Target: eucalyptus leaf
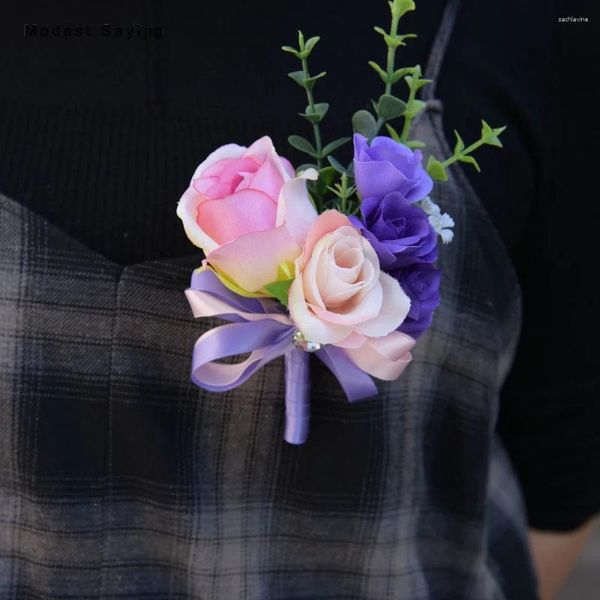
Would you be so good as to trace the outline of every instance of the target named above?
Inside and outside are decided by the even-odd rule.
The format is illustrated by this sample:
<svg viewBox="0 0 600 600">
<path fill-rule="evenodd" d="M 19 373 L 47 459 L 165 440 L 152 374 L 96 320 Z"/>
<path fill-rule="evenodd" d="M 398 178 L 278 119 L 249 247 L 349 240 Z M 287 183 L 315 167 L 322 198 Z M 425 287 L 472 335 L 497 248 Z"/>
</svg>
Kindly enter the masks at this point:
<svg viewBox="0 0 600 600">
<path fill-rule="evenodd" d="M 315 36 L 310 38 L 306 41 L 305 50 L 305 54 L 306 56 L 310 55 L 310 54 L 317 43 L 319 42 L 320 38 L 319 36 Z"/>
<path fill-rule="evenodd" d="M 473 156 L 466 155 L 462 155 L 458 157 L 458 161 L 465 163 L 467 163 L 473 165 L 475 169 L 479 172 L 481 172 L 480 166 L 476 160 Z"/>
<path fill-rule="evenodd" d="M 392 75 L 390 80 L 392 84 L 394 84 L 407 75 L 411 74 L 414 70 L 413 67 L 407 67 L 405 68 L 401 68 L 396 70 Z"/>
<path fill-rule="evenodd" d="M 304 79 L 304 87 L 309 90 L 313 89 L 316 82 L 318 80 L 326 75 L 325 71 L 322 72 L 314 76 L 308 77 Z"/>
<path fill-rule="evenodd" d="M 498 128 L 492 128 L 486 121 L 482 119 L 482 128 L 481 137 L 485 144 L 486 144 L 502 148 L 503 146 L 498 136 L 506 129 L 506 126 Z"/>
<path fill-rule="evenodd" d="M 445 168 L 439 160 L 432 156 L 430 156 L 428 160 L 426 169 L 428 174 L 435 180 L 440 181 L 447 181 L 448 177 Z"/>
<path fill-rule="evenodd" d="M 401 139 L 400 140 L 400 135 L 390 124 L 386 123 L 386 129 L 387 129 L 390 136 L 393 140 L 400 143 Z"/>
<path fill-rule="evenodd" d="M 425 146 L 427 145 L 423 142 L 418 140 L 410 140 L 405 142 L 406 146 L 407 146 L 412 149 L 419 149 L 427 147 Z"/>
<path fill-rule="evenodd" d="M 298 113 L 298 115 L 304 118 L 310 122 L 315 124 L 319 123 L 322 119 L 323 118 L 321 115 L 315 114 L 302 113 Z"/>
<path fill-rule="evenodd" d="M 369 61 L 369 65 L 376 71 L 384 83 L 387 83 L 388 79 L 388 76 L 385 70 L 379 65 L 375 62 L 373 61 Z"/>
<path fill-rule="evenodd" d="M 379 99 L 377 106 L 377 112 L 380 117 L 387 120 L 396 118 L 405 113 L 407 106 L 405 102 L 389 94 L 383 94 Z"/>
<path fill-rule="evenodd" d="M 405 114 L 408 118 L 412 119 L 424 109 L 426 105 L 423 101 L 414 99 L 408 106 L 405 112 Z"/>
<path fill-rule="evenodd" d="M 332 168 L 336 171 L 341 174 L 347 174 L 347 171 L 345 167 L 338 161 L 332 156 L 327 156 L 327 161 L 331 164 Z"/>
<path fill-rule="evenodd" d="M 376 122 L 372 114 L 365 110 L 360 110 L 353 114 L 352 121 L 353 131 L 360 134 L 364 135 L 367 139 L 371 139 L 376 133 L 377 127 Z"/>
<path fill-rule="evenodd" d="M 304 113 L 298 113 L 303 117 L 309 121 L 313 123 L 317 123 L 321 122 L 327 112 L 329 108 L 329 103 L 318 103 L 311 106 L 307 106 Z"/>
<path fill-rule="evenodd" d="M 300 54 L 298 50 L 290 46 L 283 46 L 280 48 L 284 51 L 292 54 L 298 58 L 300 58 Z"/>
<path fill-rule="evenodd" d="M 454 154 L 459 154 L 465 147 L 464 141 L 462 139 L 457 130 L 453 130 L 457 140 L 454 150 Z"/>
<path fill-rule="evenodd" d="M 305 87 L 305 81 L 306 77 L 303 71 L 299 70 L 301 71 L 296 71 L 288 73 L 288 76 L 293 80 L 299 85 L 302 87 Z"/>
<path fill-rule="evenodd" d="M 415 2 L 412 0 L 393 0 L 389 2 L 389 4 L 392 15 L 402 17 L 405 13 L 410 11 L 415 10 Z"/>
<path fill-rule="evenodd" d="M 323 157 L 329 154 L 334 151 L 338 148 L 350 141 L 352 139 L 349 137 L 343 137 L 345 138 L 340 138 L 328 144 L 322 149 L 321 156 Z"/>
<path fill-rule="evenodd" d="M 314 147 L 308 140 L 301 136 L 297 135 L 292 135 L 288 137 L 288 143 L 293 147 L 315 158 L 319 158 L 319 155 L 317 151 Z"/>
</svg>

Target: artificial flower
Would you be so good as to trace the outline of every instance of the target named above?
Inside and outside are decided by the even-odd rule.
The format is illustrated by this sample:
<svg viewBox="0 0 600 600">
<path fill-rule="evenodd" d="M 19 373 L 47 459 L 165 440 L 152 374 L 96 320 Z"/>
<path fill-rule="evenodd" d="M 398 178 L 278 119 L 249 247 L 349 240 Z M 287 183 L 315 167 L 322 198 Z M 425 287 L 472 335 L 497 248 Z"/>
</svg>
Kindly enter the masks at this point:
<svg viewBox="0 0 600 600">
<path fill-rule="evenodd" d="M 418 263 L 389 273 L 398 280 L 402 288 L 411 300 L 410 309 L 406 318 L 400 326 L 399 331 L 403 332 L 416 339 L 428 329 L 432 320 L 433 313 L 440 303 L 440 296 L 439 292 L 441 277 L 441 271 L 430 264 Z"/>
<path fill-rule="evenodd" d="M 404 320 L 410 309 L 410 300 L 396 280 L 381 270 L 377 254 L 368 240 L 363 237 L 346 216 L 332 209 L 320 214 L 308 234 L 303 254 L 296 261 L 296 276 L 289 290 L 288 306 L 291 317 L 306 339 L 323 344 L 335 344 L 342 347 L 355 348 L 362 346 L 368 338 L 385 336 L 398 328 Z"/>
<path fill-rule="evenodd" d="M 408 202 L 414 202 L 422 199 L 428 195 L 433 186 L 433 181 L 421 164 L 423 156 L 419 150 L 414 151 L 405 145 L 397 142 L 387 137 L 375 137 L 369 144 L 366 138 L 359 134 L 354 134 L 354 173 L 358 192 L 362 199 L 375 196 L 382 197 L 391 192 L 400 192 Z"/>
<path fill-rule="evenodd" d="M 306 179 L 316 179 L 317 173 L 312 169 L 305 170 L 299 177 L 294 177 L 294 170 L 288 161 L 278 156 L 269 137 L 264 136 L 248 148 L 234 144 L 223 145 L 198 166 L 188 188 L 178 203 L 177 214 L 182 219 L 186 233 L 193 243 L 204 250 L 208 264 L 220 275 L 223 281 L 242 293 L 261 293 L 265 285 L 277 280 L 279 264 L 294 261 L 302 251 L 304 239 L 317 214 L 306 188 Z"/>
<path fill-rule="evenodd" d="M 366 238 L 370 241 L 378 255 L 382 268 L 389 270 L 419 262 L 432 263 L 437 259 L 437 234 L 424 211 L 420 208 L 410 203 L 400 192 L 391 192 L 380 198 L 376 196 L 366 198 L 361 202 L 362 223 L 354 218 L 354 223 L 358 225 Z"/>
</svg>

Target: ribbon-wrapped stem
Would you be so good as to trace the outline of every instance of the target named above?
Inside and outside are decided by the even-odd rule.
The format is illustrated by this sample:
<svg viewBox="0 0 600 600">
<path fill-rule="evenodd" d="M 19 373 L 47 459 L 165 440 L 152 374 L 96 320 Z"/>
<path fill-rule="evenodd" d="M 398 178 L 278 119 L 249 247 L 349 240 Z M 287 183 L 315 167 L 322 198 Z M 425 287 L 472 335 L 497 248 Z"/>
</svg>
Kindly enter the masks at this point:
<svg viewBox="0 0 600 600">
<path fill-rule="evenodd" d="M 196 341 L 193 352 L 191 378 L 198 387 L 214 392 L 221 392 L 235 388 L 247 381 L 260 368 L 277 357 L 284 356 L 286 377 L 285 396 L 286 413 L 285 440 L 292 444 L 301 444 L 306 441 L 309 429 L 310 391 L 309 353 L 314 353 L 331 371 L 339 381 L 349 401 L 353 402 L 377 395 L 377 388 L 370 376 L 390 381 L 399 376 L 411 359 L 410 351 L 415 340 L 397 330 L 382 338 L 369 339 L 358 349 L 324 345 L 306 339 L 296 327 L 283 307 L 271 299 L 257 299 L 240 296 L 225 287 L 211 270 L 203 268 L 193 272 L 190 286 L 185 292 L 195 318 L 218 317 L 230 322 L 205 332 Z M 245 359 L 232 364 L 220 362 L 223 358 L 250 353 Z"/>
<path fill-rule="evenodd" d="M 302 444 L 306 441 L 309 431 L 310 409 L 310 388 L 309 353 L 300 348 L 294 348 L 285 353 L 285 397 L 286 417 L 284 439 L 291 444 Z"/>
</svg>

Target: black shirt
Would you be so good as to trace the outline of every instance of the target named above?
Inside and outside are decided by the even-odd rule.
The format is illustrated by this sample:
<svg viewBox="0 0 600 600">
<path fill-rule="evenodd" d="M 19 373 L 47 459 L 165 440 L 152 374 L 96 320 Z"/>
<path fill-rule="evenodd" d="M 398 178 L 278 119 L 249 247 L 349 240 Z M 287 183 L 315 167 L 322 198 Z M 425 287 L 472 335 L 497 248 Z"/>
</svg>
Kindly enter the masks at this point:
<svg viewBox="0 0 600 600">
<path fill-rule="evenodd" d="M 35 210 L 84 243 L 120 264 L 194 252 L 175 213 L 176 204 L 197 164 L 216 147 L 231 141 L 246 145 L 268 133 L 280 152 L 298 163 L 302 160 L 284 141 L 290 133 L 308 134 L 306 123 L 296 115 L 305 105 L 302 91 L 285 74 L 298 66 L 279 46 L 295 43 L 297 27 L 322 38 L 311 60 L 311 70 L 329 72 L 316 88 L 316 98 L 332 105 L 323 127 L 327 141 L 349 133 L 351 114 L 382 93 L 382 85 L 366 61 L 385 62 L 385 47 L 372 25 L 388 26 L 387 2 L 210 3 L 174 1 L 84 3 L 63 0 L 59 6 L 30 0 L 9 3 L 0 20 L 0 191 Z M 507 125 L 503 152 L 486 146 L 476 155 L 483 172 L 466 171 L 510 250 L 522 284 L 524 303 L 523 334 L 515 366 L 505 389 L 499 427 L 520 475 L 532 526 L 549 529 L 572 529 L 600 510 L 600 385 L 599 308 L 594 279 L 597 268 L 596 230 L 600 212 L 591 189 L 599 130 L 590 78 L 596 61 L 591 55 L 593 33 L 592 2 L 579 1 L 577 7 L 556 1 L 486 3 L 464 0 L 436 89 L 444 104 L 444 124 L 449 140 L 456 128 L 467 142 L 478 138 L 481 116 L 494 126 Z M 444 0 L 419 0 L 416 11 L 402 19 L 400 31 L 419 34 L 398 52 L 398 65 L 424 65 L 445 5 Z M 589 23 L 560 23 L 559 16 L 588 16 Z"/>
</svg>

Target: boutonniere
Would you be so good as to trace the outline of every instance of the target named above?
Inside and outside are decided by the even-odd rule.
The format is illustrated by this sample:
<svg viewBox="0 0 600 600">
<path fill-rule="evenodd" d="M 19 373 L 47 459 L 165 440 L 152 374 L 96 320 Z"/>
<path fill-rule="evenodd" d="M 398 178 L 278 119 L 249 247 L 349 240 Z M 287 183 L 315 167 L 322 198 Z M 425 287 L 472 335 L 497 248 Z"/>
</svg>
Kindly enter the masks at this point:
<svg viewBox="0 0 600 600">
<path fill-rule="evenodd" d="M 315 100 L 315 86 L 325 73 L 310 74 L 308 62 L 320 38 L 298 35 L 298 47 L 282 47 L 298 60 L 301 68 L 288 74 L 305 92 L 308 104 L 302 116 L 312 128 L 313 142 L 296 134 L 289 137 L 289 144 L 308 156 L 308 162 L 296 168 L 276 151 L 268 135 L 247 147 L 229 143 L 215 150 L 198 166 L 176 209 L 191 242 L 204 251 L 206 259 L 192 274 L 191 285 L 185 292 L 195 317 L 219 317 L 228 322 L 201 335 L 193 350 L 191 378 L 197 386 L 218 393 L 241 385 L 268 361 L 285 356 L 285 440 L 296 445 L 304 442 L 308 436 L 310 411 L 310 376 L 308 354 L 313 353 L 334 373 L 351 403 L 378 394 L 373 378 L 390 381 L 399 377 L 411 361 L 411 349 L 430 324 L 439 300 L 441 271 L 435 266 L 439 244 L 452 241 L 454 221 L 429 198 L 435 183 L 444 184 L 447 168 L 457 160 L 479 168 L 471 152 L 483 144 L 502 146 L 498 138 L 504 128 L 492 128 L 484 122 L 480 139 L 466 147 L 458 133 L 453 155 L 443 160 L 431 156 L 423 166 L 422 142 L 411 137 L 411 123 L 426 104 L 419 98 L 419 90 L 428 83 L 417 66 L 396 68 L 396 49 L 414 34 L 397 34 L 401 16 L 415 8 L 413 0 L 392 0 L 390 31 L 375 27 L 387 47 L 387 65 L 369 63 L 386 87 L 371 111 L 358 110 L 352 118 L 353 136 L 324 142 L 320 127 L 331 106 Z M 334 151 L 353 140 L 354 159 L 347 167 L 334 157 Z M 405 98 L 394 95 L 401 82 L 407 86 Z M 249 353 L 248 357 L 235 363 L 220 360 Z"/>
</svg>

